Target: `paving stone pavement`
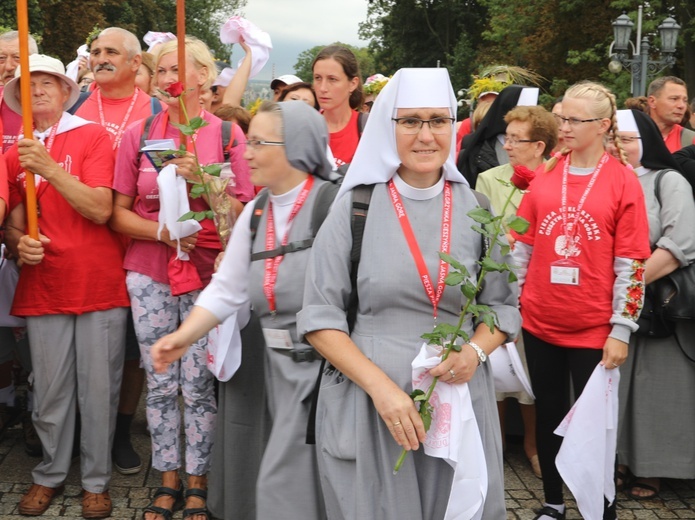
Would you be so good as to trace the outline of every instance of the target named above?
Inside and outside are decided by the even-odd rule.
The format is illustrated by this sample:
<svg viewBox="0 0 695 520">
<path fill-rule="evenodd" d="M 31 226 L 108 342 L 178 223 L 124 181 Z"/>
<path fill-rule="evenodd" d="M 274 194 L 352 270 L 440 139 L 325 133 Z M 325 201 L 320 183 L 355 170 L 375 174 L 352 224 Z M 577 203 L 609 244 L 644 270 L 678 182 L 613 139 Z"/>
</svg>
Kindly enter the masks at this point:
<svg viewBox="0 0 695 520">
<path fill-rule="evenodd" d="M 15 426 L 8 431 L 0 443 L 0 519 L 5 520 L 27 519 L 17 514 L 17 505 L 22 495 L 31 485 L 31 470 L 38 460 L 25 454 L 23 445 L 21 427 Z M 695 519 L 695 481 L 664 480 L 659 499 L 640 501 L 631 500 L 622 493 L 618 494 L 618 519 L 624 520 Z M 542 496 L 542 482 L 534 476 L 524 455 L 521 443 L 512 438 L 508 443 L 504 466 L 507 510 L 507 520 L 531 520 L 535 517 L 534 509 L 540 507 Z M 127 476 L 121 475 L 114 471 L 110 491 L 114 506 L 112 518 L 119 520 L 130 520 L 141 519 L 143 509 L 148 503 L 160 481 L 160 474 L 147 463 L 139 474 Z M 81 518 L 79 458 L 73 462 L 66 485 L 65 492 L 54 500 L 53 504 L 42 518 Z M 150 446 L 144 415 L 141 410 L 132 425 L 134 447 L 145 461 L 149 460 Z M 573 500 L 568 500 L 567 520 L 582 519 Z M 182 514 L 178 512 L 173 518 L 180 519 Z"/>
</svg>

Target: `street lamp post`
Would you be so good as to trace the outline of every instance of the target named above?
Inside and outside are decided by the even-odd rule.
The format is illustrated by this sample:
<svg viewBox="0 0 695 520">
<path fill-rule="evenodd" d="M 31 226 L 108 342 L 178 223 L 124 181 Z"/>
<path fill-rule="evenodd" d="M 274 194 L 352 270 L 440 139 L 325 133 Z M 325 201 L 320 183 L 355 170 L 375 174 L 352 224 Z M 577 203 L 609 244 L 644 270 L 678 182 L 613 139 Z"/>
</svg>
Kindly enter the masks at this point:
<svg viewBox="0 0 695 520">
<path fill-rule="evenodd" d="M 642 5 L 638 12 L 637 47 L 629 40 L 634 24 L 625 13 L 620 16 L 612 23 L 614 34 L 614 40 L 609 50 L 610 61 L 609 70 L 614 73 L 619 73 L 623 68 L 631 72 L 632 82 L 632 95 L 637 96 L 644 95 L 647 87 L 647 76 L 653 76 L 675 63 L 675 53 L 678 34 L 680 27 L 672 17 L 667 17 L 658 27 L 661 39 L 660 57 L 654 60 L 649 59 L 650 45 L 647 36 L 641 38 Z M 632 47 L 632 57 L 629 56 L 629 47 Z"/>
</svg>

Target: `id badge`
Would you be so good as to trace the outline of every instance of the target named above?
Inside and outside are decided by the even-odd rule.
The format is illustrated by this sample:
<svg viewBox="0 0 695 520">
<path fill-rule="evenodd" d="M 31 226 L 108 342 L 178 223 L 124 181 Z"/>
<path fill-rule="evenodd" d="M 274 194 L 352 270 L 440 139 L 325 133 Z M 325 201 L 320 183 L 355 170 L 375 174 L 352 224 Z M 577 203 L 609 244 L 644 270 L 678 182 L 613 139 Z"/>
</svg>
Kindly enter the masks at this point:
<svg viewBox="0 0 695 520">
<path fill-rule="evenodd" d="M 289 331 L 284 329 L 273 329 L 263 328 L 263 334 L 267 347 L 275 349 L 288 350 L 293 349 L 293 343 Z"/>
<path fill-rule="evenodd" d="M 550 267 L 550 280 L 552 284 L 565 285 L 571 285 L 578 286 L 580 277 L 580 267 L 578 263 L 568 259 L 564 259 L 552 263 Z"/>
</svg>

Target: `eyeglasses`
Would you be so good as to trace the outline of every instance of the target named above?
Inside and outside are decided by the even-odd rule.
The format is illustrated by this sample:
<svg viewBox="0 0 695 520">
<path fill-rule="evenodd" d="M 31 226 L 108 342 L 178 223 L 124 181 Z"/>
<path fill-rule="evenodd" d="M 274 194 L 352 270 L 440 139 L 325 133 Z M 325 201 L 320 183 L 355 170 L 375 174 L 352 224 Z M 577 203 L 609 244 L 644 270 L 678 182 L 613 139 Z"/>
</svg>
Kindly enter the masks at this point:
<svg viewBox="0 0 695 520">
<path fill-rule="evenodd" d="M 439 117 L 427 120 L 413 117 L 403 117 L 401 118 L 392 118 L 404 134 L 411 135 L 419 133 L 425 123 L 427 123 L 432 134 L 444 134 L 448 132 L 456 119 L 449 117 Z"/>
<path fill-rule="evenodd" d="M 507 144 L 512 147 L 516 147 L 519 143 L 530 143 L 537 142 L 537 140 L 525 139 L 518 139 L 518 138 L 505 135 L 504 138 L 504 144 Z"/>
<path fill-rule="evenodd" d="M 255 149 L 260 146 L 284 146 L 285 142 L 270 141 L 260 140 L 248 140 L 244 142 L 248 148 Z"/>
<path fill-rule="evenodd" d="M 639 136 L 622 136 L 618 135 L 619 140 L 624 143 L 630 143 L 641 139 L 641 137 Z"/>
<path fill-rule="evenodd" d="M 562 126 L 563 123 L 568 123 L 572 127 L 576 126 L 582 123 L 592 122 L 599 121 L 603 118 L 582 119 L 574 118 L 575 117 L 567 118 L 563 117 L 557 114 L 553 114 L 559 126 Z"/>
</svg>

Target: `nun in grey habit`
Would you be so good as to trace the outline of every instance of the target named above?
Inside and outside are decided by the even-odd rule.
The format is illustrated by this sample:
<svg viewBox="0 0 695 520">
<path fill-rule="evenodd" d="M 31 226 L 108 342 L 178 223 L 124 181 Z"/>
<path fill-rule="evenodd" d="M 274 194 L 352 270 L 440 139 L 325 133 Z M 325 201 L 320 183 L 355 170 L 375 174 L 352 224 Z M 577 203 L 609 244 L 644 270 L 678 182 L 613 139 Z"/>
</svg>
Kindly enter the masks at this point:
<svg viewBox="0 0 695 520">
<path fill-rule="evenodd" d="M 695 408 L 691 402 L 695 391 L 695 364 L 685 356 L 695 357 L 695 325 L 690 321 L 678 321 L 674 334 L 665 338 L 655 338 L 631 334 L 628 357 L 621 369 L 618 456 L 620 474 L 629 474 L 627 469 L 638 478 L 625 483 L 625 493 L 634 498 L 649 498 L 658 494 L 660 487 L 660 478 L 695 479 L 695 443 L 691 440 L 695 426 Z M 624 142 L 623 146 L 644 190 L 652 255 L 647 259 L 644 276 L 647 284 L 695 261 L 695 234 L 692 224 L 695 220 L 695 205 L 690 184 L 678 170 L 677 164 L 665 146 L 658 128 L 649 116 L 637 110 L 621 110 L 617 112 L 619 134 L 633 139 Z M 658 172 L 666 170 L 660 181 L 660 197 L 656 197 L 655 184 Z"/>
<path fill-rule="evenodd" d="M 241 367 L 228 383 L 221 383 L 218 422 L 221 434 L 216 436 L 210 480 L 210 507 L 215 516 L 226 519 L 245 518 L 263 520 L 320 520 L 326 517 L 319 486 L 315 447 L 304 443 L 312 393 L 321 359 L 310 346 L 298 342 L 295 321 L 302 304 L 305 272 L 310 249 L 289 252 L 280 257 L 252 259 L 252 254 L 274 249 L 284 243 L 300 242 L 312 238 L 312 212 L 319 191 L 328 190 L 335 196 L 338 187 L 330 182 L 336 177 L 327 158 L 328 134 L 324 119 L 306 103 L 299 101 L 263 104 L 250 124 L 246 159 L 250 162 L 252 183 L 267 186 L 268 196 L 254 239 L 250 228 L 251 216 L 257 208 L 258 198 L 247 204 L 237 220 L 225 255 L 209 286 L 201 294 L 191 314 L 176 332 L 162 339 L 152 350 L 160 363 L 172 362 L 197 337 L 235 313 L 241 318 L 250 304 L 260 323 L 266 346 L 263 354 L 263 341 L 245 341 Z M 272 425 L 259 468 L 257 464 L 266 432 L 264 392 Z"/>
<path fill-rule="evenodd" d="M 412 389 L 412 363 L 422 344 L 421 334 L 431 331 L 435 322 L 457 323 L 463 297 L 458 287 L 445 287 L 437 300 L 438 275 L 442 267 L 438 256 L 448 235 L 451 254 L 476 275 L 483 245 L 467 213 L 478 205 L 467 183 L 454 165 L 454 124 L 456 102 L 446 69 L 403 69 L 397 72 L 377 98 L 362 138 L 333 207 L 317 237 L 310 256 L 303 308 L 297 317 L 298 330 L 332 365 L 324 372 L 317 408 L 317 443 L 322 490 L 329 519 L 372 520 L 437 520 L 446 519 L 455 470 L 443 460 L 423 453 L 424 428 L 409 394 Z M 499 345 L 519 332 L 520 322 L 516 284 L 508 284 L 505 276 L 490 274 L 477 300 L 496 310 L 498 326 L 494 333 L 468 316 L 464 325 L 472 341 L 429 372 L 441 377 L 439 385 L 468 385 L 486 466 L 485 493 L 476 510 L 465 518 L 498 520 L 505 517 L 501 440 L 490 366 L 482 359 Z M 354 329 L 349 333 L 346 312 L 351 289 L 350 272 L 352 189 L 361 183 L 374 185 L 365 226 L 356 285 L 359 301 Z M 420 253 L 433 284 L 427 291 L 414 258 Z M 393 476 L 393 468 L 403 446 L 412 450 L 398 474 Z M 409 247 L 401 216 L 407 215 L 414 240 Z"/>
</svg>

